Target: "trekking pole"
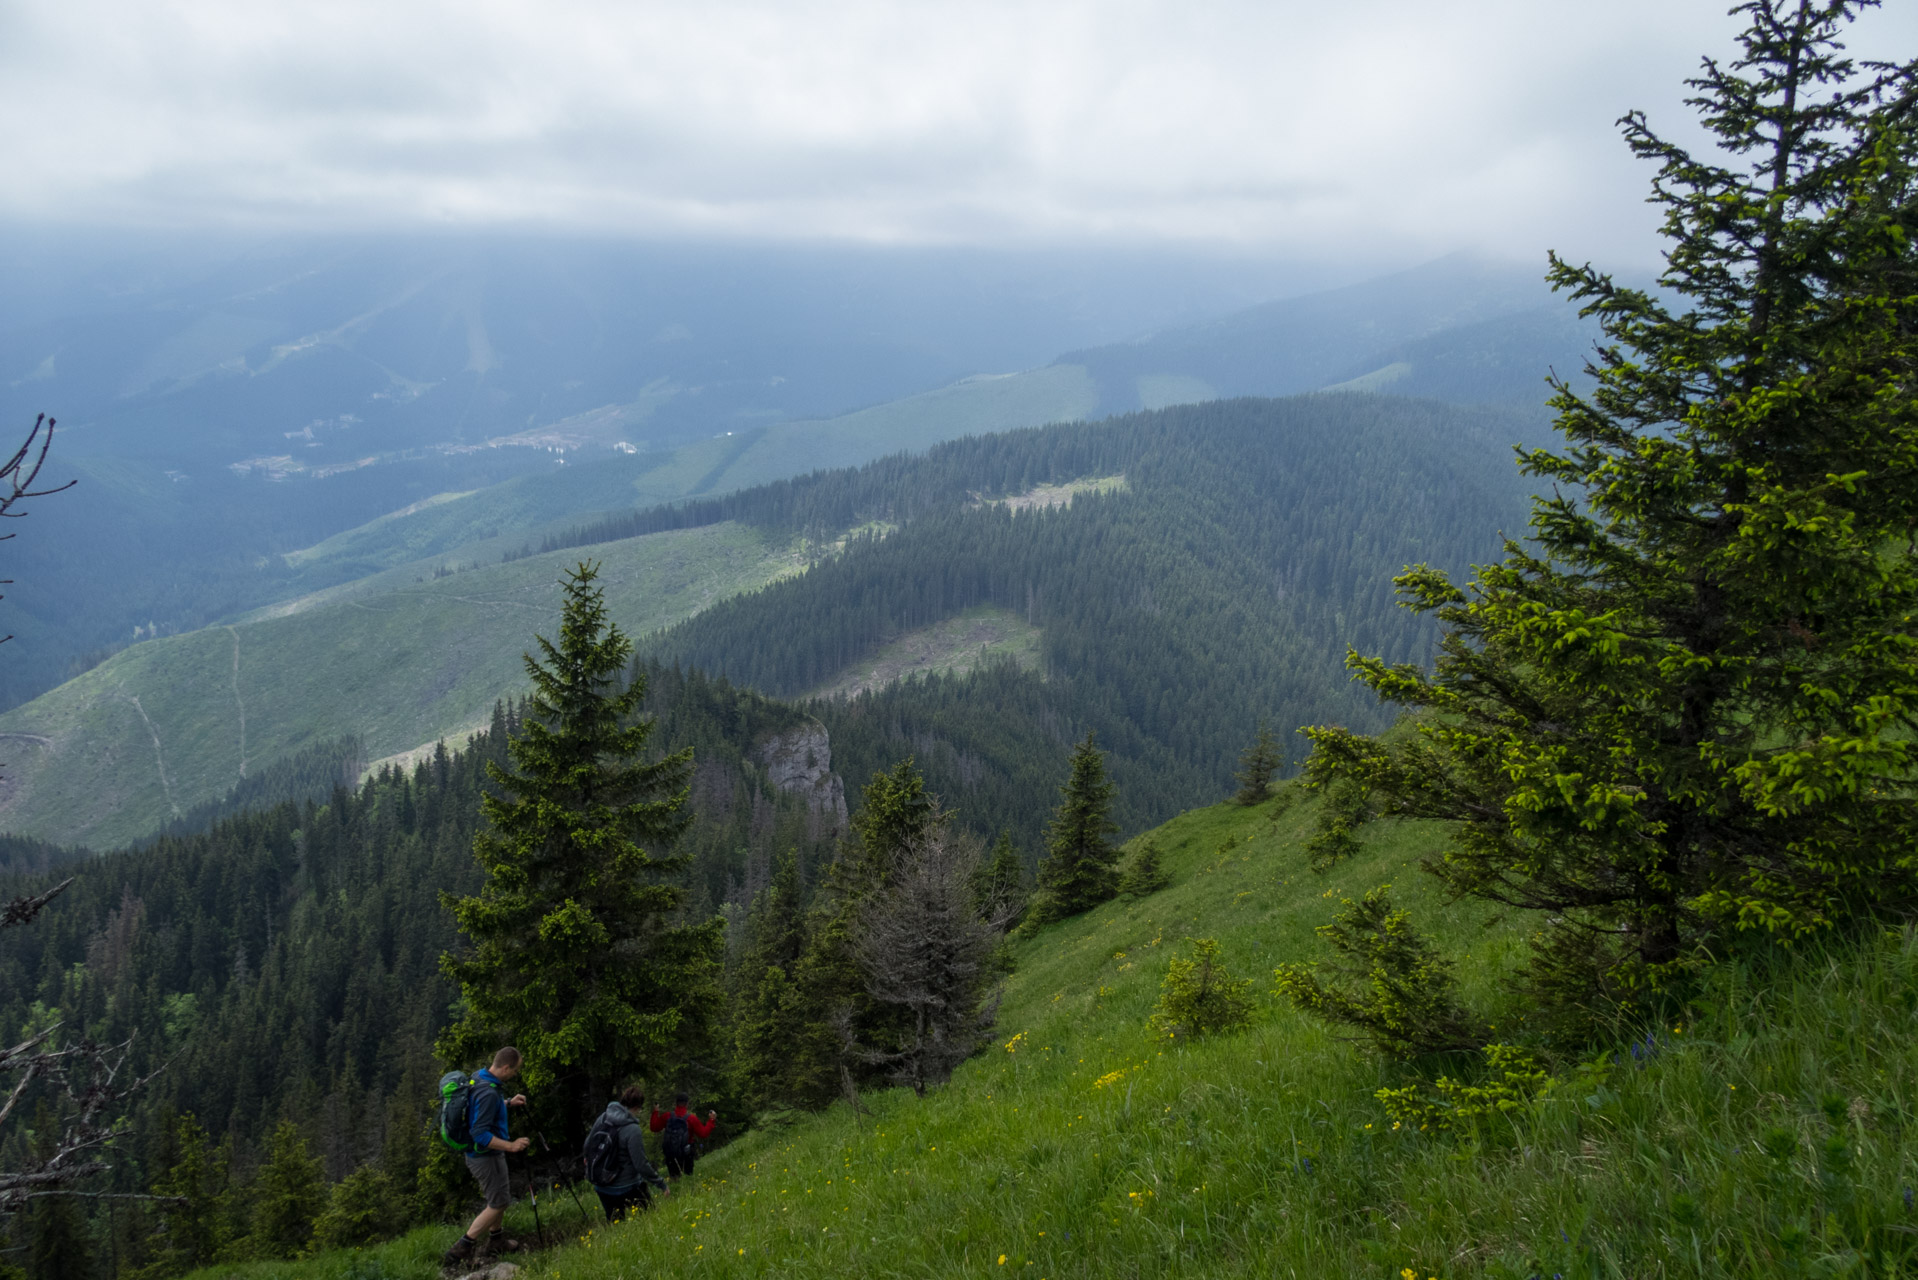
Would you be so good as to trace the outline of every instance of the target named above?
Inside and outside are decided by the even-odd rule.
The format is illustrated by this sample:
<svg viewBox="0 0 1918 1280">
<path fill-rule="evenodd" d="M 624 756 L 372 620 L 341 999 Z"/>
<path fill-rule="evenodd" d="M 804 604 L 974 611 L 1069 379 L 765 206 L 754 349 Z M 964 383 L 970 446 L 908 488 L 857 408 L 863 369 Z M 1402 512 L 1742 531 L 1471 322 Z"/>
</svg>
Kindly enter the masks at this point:
<svg viewBox="0 0 1918 1280">
<path fill-rule="evenodd" d="M 528 1160 L 528 1185 L 529 1197 L 535 1219 L 536 1231 L 539 1242 L 539 1246 L 542 1251 L 547 1247 L 538 1206 L 537 1187 L 537 1178 L 532 1166 L 532 1162 Z"/>
<path fill-rule="evenodd" d="M 563 1162 L 555 1154 L 541 1131 L 535 1128 L 534 1132 L 547 1156 L 554 1164 L 556 1170 L 563 1168 Z M 585 1210 L 572 1180 L 569 1176 L 566 1180 L 566 1185 L 582 1215 L 582 1223 L 590 1221 L 590 1217 Z"/>
</svg>

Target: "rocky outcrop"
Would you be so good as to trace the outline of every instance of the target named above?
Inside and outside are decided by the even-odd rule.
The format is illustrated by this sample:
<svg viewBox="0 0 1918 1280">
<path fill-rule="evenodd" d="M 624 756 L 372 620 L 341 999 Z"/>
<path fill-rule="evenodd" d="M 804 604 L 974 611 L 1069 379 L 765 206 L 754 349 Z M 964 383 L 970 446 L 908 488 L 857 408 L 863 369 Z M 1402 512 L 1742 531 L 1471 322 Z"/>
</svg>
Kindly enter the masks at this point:
<svg viewBox="0 0 1918 1280">
<path fill-rule="evenodd" d="M 848 810 L 843 781 L 831 771 L 831 752 L 828 732 L 818 720 L 808 719 L 800 724 L 762 739 L 753 749 L 752 758 L 765 770 L 767 778 L 778 791 L 803 798 L 815 823 L 814 837 L 840 834 L 847 830 Z"/>
</svg>

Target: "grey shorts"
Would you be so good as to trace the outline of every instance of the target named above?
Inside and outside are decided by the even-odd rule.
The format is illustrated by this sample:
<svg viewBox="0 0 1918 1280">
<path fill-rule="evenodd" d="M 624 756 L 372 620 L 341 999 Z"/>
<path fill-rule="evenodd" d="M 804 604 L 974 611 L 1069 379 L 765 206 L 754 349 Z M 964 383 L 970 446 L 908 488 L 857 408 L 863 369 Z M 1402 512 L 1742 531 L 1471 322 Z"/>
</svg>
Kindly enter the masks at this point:
<svg viewBox="0 0 1918 1280">
<path fill-rule="evenodd" d="M 486 1151 L 469 1154 L 464 1157 L 467 1168 L 480 1186 L 488 1208 L 505 1210 L 513 1203 L 506 1158 L 504 1152 Z"/>
</svg>

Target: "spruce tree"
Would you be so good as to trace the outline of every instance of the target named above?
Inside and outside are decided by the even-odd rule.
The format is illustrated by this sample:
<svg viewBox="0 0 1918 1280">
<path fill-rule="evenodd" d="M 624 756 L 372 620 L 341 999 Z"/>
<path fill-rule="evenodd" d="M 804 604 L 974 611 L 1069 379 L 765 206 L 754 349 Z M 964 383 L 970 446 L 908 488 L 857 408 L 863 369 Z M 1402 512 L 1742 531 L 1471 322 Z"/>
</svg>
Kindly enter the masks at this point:
<svg viewBox="0 0 1918 1280">
<path fill-rule="evenodd" d="M 888 771 L 874 775 L 863 792 L 861 809 L 850 819 L 854 838 L 849 848 L 834 864 L 834 888 L 843 896 L 859 896 L 876 890 L 886 884 L 907 847 L 926 833 L 939 818 L 936 799 L 927 791 L 925 780 L 912 756 L 905 758 Z"/>
<path fill-rule="evenodd" d="M 1423 712 L 1410 740 L 1381 740 L 1327 727 L 1313 731 L 1312 781 L 1355 780 L 1391 815 L 1449 820 L 1449 841 L 1426 862 L 1450 891 L 1547 914 L 1526 976 L 1536 1008 L 1561 1011 L 1568 1029 L 1593 1029 L 1582 1010 L 1647 999 L 1728 946 L 1805 937 L 1918 897 L 1911 784 L 1918 758 L 1918 565 L 1910 546 L 1918 518 L 1918 170 L 1913 131 L 1918 65 L 1853 64 L 1838 42 L 1857 0 L 1754 0 L 1733 62 L 1705 61 L 1691 100 L 1714 147 L 1698 154 L 1665 139 L 1636 111 L 1620 120 L 1631 150 L 1658 166 L 1651 199 L 1664 210 L 1665 268 L 1655 292 L 1553 257 L 1548 279 L 1584 304 L 1606 332 L 1586 391 L 1558 381 L 1552 402 L 1566 447 L 1523 451 L 1522 465 L 1551 495 L 1535 501 L 1530 547 L 1508 542 L 1504 558 L 1463 588 L 1427 566 L 1398 579 L 1409 603 L 1445 626 L 1435 670 L 1352 656 L 1351 667 L 1383 697 Z"/>
<path fill-rule="evenodd" d="M 94 1270 L 91 1245 L 86 1221 L 77 1201 L 68 1196 L 50 1195 L 33 1200 L 24 1216 L 27 1238 L 25 1274 L 29 1280 L 93 1280 Z"/>
<path fill-rule="evenodd" d="M 270 1139 L 268 1159 L 250 1189 L 253 1211 L 252 1251 L 262 1257 L 280 1259 L 293 1258 L 305 1252 L 312 1241 L 314 1225 L 325 1198 L 325 1180 L 319 1160 L 310 1153 L 304 1134 L 292 1120 L 280 1122 Z"/>
<path fill-rule="evenodd" d="M 337 1249 L 359 1247 L 387 1237 L 397 1230 L 403 1218 L 404 1204 L 392 1180 L 384 1171 L 373 1165 L 362 1165 L 333 1186 L 326 1198 L 326 1208 L 318 1217 L 313 1231 L 316 1248 Z"/>
<path fill-rule="evenodd" d="M 1118 890 L 1121 896 L 1134 900 L 1148 896 L 1165 888 L 1170 884 L 1170 875 L 1164 870 L 1156 840 L 1148 836 L 1142 839 L 1121 875 Z"/>
<path fill-rule="evenodd" d="M 855 1028 L 851 1054 L 922 1096 L 930 1085 L 948 1080 L 954 1068 L 984 1044 L 994 1023 L 998 1002 L 992 957 L 1002 935 L 1001 927 L 983 920 L 974 907 L 972 882 L 978 859 L 977 843 L 935 820 L 897 852 L 887 885 L 865 901 L 854 931 L 854 952 L 877 1016 L 869 1019 L 870 1028 Z"/>
<path fill-rule="evenodd" d="M 1119 829 L 1109 816 L 1116 788 L 1106 777 L 1103 754 L 1098 750 L 1094 734 L 1088 733 L 1075 749 L 1071 759 L 1069 777 L 1061 789 L 1061 800 L 1047 833 L 1048 856 L 1040 867 L 1038 889 L 1026 922 L 1029 928 L 1078 914 L 1114 897 L 1117 889 L 1114 867 L 1118 852 L 1107 837 Z"/>
<path fill-rule="evenodd" d="M 155 1195 L 178 1199 L 163 1206 L 159 1259 L 166 1274 L 180 1274 L 215 1262 L 231 1238 L 227 1151 L 212 1144 L 206 1131 L 193 1115 L 180 1116 L 171 1136 L 172 1150 L 164 1153 L 164 1165 L 150 1188 Z"/>
<path fill-rule="evenodd" d="M 806 921 L 796 855 L 790 850 L 778 859 L 772 882 L 751 905 L 748 942 L 741 961 L 734 1033 L 733 1075 L 735 1089 L 756 1109 L 772 1103 L 804 1100 L 808 1091 L 794 1073 L 795 1047 L 807 1042 L 811 1031 L 792 980 L 796 965 L 807 950 Z"/>
<path fill-rule="evenodd" d="M 465 1015 L 441 1035 L 438 1052 L 449 1061 L 468 1062 L 511 1042 L 525 1055 L 524 1076 L 534 1091 L 558 1089 L 567 1104 L 566 1124 L 582 1124 L 620 1077 L 673 1068 L 704 1036 L 715 991 L 722 922 L 678 920 L 688 857 L 671 851 L 685 825 L 690 749 L 649 763 L 643 759 L 653 726 L 635 717 L 646 692 L 643 676 L 620 688 L 631 642 L 609 619 L 594 564 L 581 563 L 566 576 L 559 641 L 536 637 L 540 655 L 523 660 L 534 690 L 508 743 L 512 769 L 489 764 L 487 772 L 500 793 L 482 798 L 484 825 L 473 846 L 487 880 L 478 896 L 443 898 L 469 942 L 466 949 L 443 956 L 442 966 L 465 995 Z"/>
<path fill-rule="evenodd" d="M 985 858 L 981 860 L 971 875 L 970 886 L 974 911 L 982 918 L 1004 928 L 1016 923 L 1024 911 L 1029 894 L 1025 864 L 1010 833 L 1002 830 Z"/>
<path fill-rule="evenodd" d="M 1236 804 L 1247 806 L 1259 804 L 1270 797 L 1272 777 L 1284 764 L 1283 754 L 1266 721 L 1260 720 L 1255 740 L 1241 756 L 1240 770 L 1234 775 L 1240 786 L 1233 798 Z"/>
</svg>

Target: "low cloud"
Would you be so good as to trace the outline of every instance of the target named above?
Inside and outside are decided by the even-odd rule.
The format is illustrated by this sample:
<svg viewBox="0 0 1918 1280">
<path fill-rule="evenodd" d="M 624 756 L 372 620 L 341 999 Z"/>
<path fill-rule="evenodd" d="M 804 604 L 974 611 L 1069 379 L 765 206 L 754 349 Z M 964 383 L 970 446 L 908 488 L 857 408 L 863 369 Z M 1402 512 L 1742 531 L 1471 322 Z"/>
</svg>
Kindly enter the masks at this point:
<svg viewBox="0 0 1918 1280">
<path fill-rule="evenodd" d="M 924 243 L 1188 243 L 1306 257 L 1396 248 L 1643 257 L 1651 244 L 1644 171 L 1625 154 L 1612 123 L 1627 107 L 1644 107 L 1681 134 L 1689 127 L 1680 80 L 1736 34 L 1720 4 L 1654 0 L 1308 4 L 1033 3 L 615 3 L 394 0 L 275 7 L 252 0 L 17 0 L 0 4 L 0 100 L 12 125 L 0 145 L 7 181 L 0 212 L 21 220 L 144 225 L 532 225 L 655 234 Z M 1918 17 L 1904 7 L 1861 24 L 1855 51 L 1898 57 L 1915 43 Z"/>
</svg>

